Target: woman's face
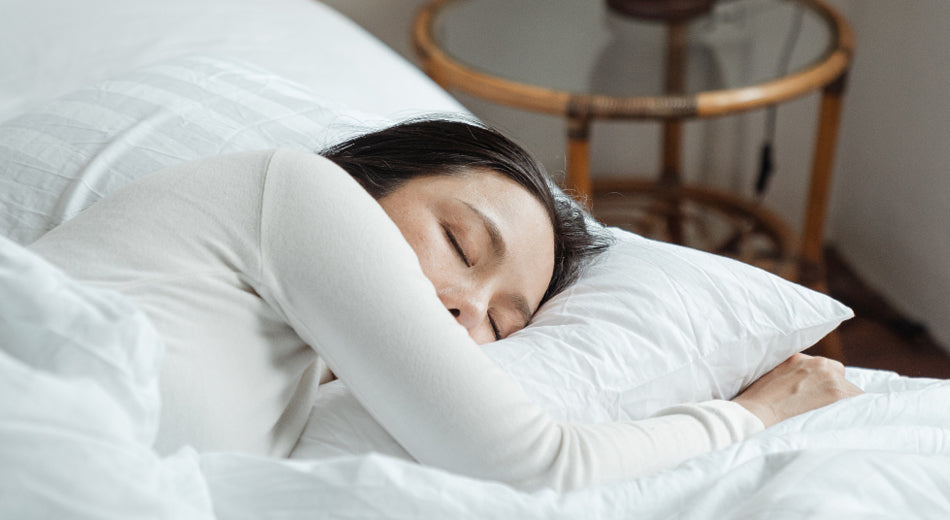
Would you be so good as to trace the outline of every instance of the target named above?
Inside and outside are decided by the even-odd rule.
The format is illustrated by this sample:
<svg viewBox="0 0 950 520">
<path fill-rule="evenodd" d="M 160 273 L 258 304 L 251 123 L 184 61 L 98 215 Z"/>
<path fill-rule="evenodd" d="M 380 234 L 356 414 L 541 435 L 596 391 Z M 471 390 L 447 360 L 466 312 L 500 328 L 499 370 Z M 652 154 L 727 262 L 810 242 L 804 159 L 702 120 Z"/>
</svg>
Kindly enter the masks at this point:
<svg viewBox="0 0 950 520">
<path fill-rule="evenodd" d="M 528 192 L 515 182 L 494 171 L 478 170 L 467 174 L 418 177 L 411 179 L 378 202 L 396 224 L 418 257 L 424 273 L 434 285 L 442 302 L 476 342 L 482 344 L 502 338 L 524 327 L 538 307 L 553 274 L 554 256 L 553 228 L 544 207 Z"/>
</svg>

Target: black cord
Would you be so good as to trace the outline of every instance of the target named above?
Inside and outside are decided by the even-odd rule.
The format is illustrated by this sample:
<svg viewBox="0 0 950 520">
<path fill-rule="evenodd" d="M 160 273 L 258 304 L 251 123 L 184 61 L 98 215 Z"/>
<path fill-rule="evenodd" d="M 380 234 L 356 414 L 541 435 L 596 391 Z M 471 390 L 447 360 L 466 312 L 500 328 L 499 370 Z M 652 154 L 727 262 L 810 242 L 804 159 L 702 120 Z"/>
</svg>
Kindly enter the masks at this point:
<svg viewBox="0 0 950 520">
<path fill-rule="evenodd" d="M 760 199 L 764 196 L 771 178 L 775 170 L 773 155 L 777 115 L 777 105 L 773 104 L 766 109 L 765 136 L 760 152 L 760 161 L 759 170 L 755 186 L 756 197 Z M 798 5 L 787 37 L 781 54 L 776 73 L 778 78 L 787 75 L 792 53 L 801 33 L 804 14 L 804 6 Z"/>
</svg>

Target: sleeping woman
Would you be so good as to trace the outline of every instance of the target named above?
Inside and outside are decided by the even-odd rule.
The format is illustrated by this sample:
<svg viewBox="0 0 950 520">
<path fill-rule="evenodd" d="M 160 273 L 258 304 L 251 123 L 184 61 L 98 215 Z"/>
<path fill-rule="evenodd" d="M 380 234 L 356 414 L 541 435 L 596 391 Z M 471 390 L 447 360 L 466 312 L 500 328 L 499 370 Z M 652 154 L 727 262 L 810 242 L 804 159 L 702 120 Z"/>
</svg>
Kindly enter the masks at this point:
<svg viewBox="0 0 950 520">
<path fill-rule="evenodd" d="M 552 193 L 540 168 L 522 149 L 495 131 L 467 122 L 430 120 L 407 122 L 349 140 L 318 155 L 285 149 L 232 154 L 184 164 L 146 177 L 101 201 L 30 246 L 79 280 L 120 291 L 144 310 L 166 342 L 160 385 L 163 406 L 155 449 L 166 454 L 188 444 L 200 450 L 234 450 L 279 457 L 289 455 L 302 431 L 320 385 L 339 377 L 390 435 L 419 462 L 474 477 L 499 480 L 524 489 L 569 489 L 628 478 L 669 467 L 698 454 L 733 443 L 784 419 L 861 392 L 845 380 L 840 363 L 797 354 L 731 400 L 678 405 L 642 421 L 590 425 L 558 423 L 529 400 L 477 347 L 523 329 L 541 304 L 576 279 L 583 260 L 605 248 L 605 242 L 586 228 L 583 216 L 563 195 Z"/>
</svg>

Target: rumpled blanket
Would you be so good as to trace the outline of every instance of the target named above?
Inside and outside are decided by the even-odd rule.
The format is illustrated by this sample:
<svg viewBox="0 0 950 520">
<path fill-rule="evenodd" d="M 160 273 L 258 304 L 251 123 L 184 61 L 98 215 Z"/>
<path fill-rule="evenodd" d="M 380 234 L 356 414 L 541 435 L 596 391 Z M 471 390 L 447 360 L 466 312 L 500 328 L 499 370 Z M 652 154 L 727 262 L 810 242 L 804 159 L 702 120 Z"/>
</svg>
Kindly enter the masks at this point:
<svg viewBox="0 0 950 520">
<path fill-rule="evenodd" d="M 78 284 L 22 247 L 0 237 L 0 518 L 167 518 L 171 519 L 306 518 L 712 518 L 950 518 L 950 381 L 903 378 L 889 372 L 849 369 L 849 377 L 869 393 L 789 420 L 738 444 L 697 458 L 654 476 L 559 495 L 553 492 L 523 493 L 501 484 L 466 478 L 382 453 L 343 454 L 312 460 L 280 460 L 229 453 L 199 453 L 187 448 L 163 458 L 151 450 L 160 404 L 156 387 L 162 343 L 144 315 L 119 294 Z M 347 413 L 360 414 L 355 405 L 342 402 L 338 419 L 345 424 Z"/>
</svg>

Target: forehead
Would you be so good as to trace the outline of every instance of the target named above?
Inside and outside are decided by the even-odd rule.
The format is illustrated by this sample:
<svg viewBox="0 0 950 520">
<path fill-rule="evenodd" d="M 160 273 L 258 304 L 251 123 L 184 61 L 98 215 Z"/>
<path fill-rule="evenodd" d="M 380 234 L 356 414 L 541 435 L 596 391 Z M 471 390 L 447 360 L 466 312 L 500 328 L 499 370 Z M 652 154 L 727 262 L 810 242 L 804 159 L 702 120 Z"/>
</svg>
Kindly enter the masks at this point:
<svg viewBox="0 0 950 520">
<path fill-rule="evenodd" d="M 548 210 L 538 198 L 520 183 L 494 170 L 472 168 L 456 173 L 416 178 L 407 183 L 405 187 L 422 191 L 427 196 L 435 200 L 442 199 L 454 199 L 462 202 L 488 217 L 498 222 L 501 228 L 515 234 L 525 230 L 546 231 L 551 232 L 553 244 L 553 228 L 550 221 Z"/>
</svg>

